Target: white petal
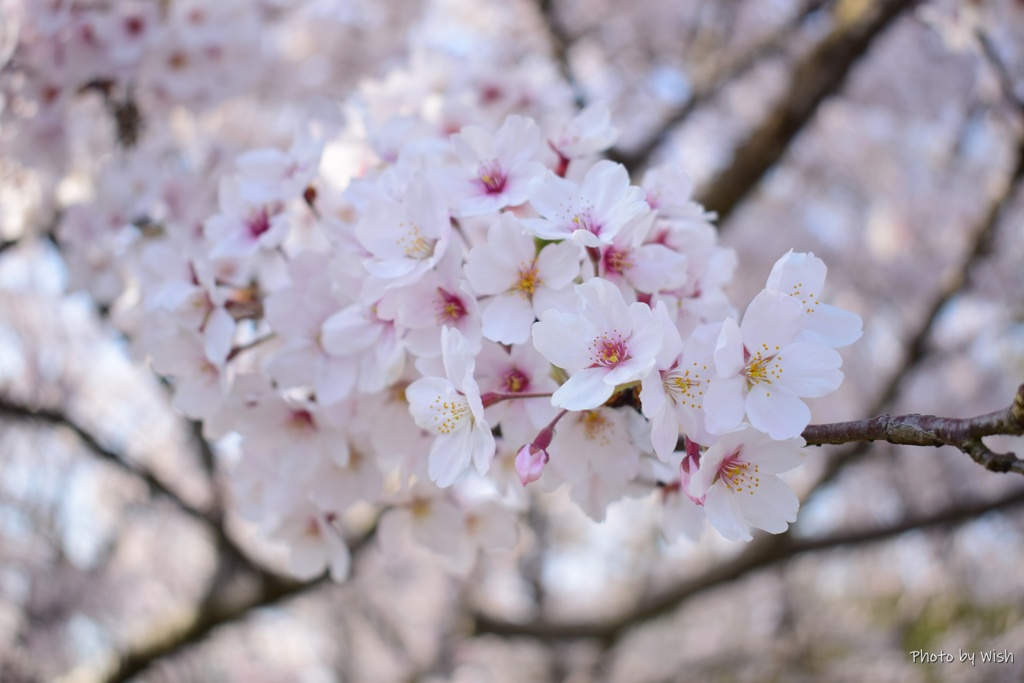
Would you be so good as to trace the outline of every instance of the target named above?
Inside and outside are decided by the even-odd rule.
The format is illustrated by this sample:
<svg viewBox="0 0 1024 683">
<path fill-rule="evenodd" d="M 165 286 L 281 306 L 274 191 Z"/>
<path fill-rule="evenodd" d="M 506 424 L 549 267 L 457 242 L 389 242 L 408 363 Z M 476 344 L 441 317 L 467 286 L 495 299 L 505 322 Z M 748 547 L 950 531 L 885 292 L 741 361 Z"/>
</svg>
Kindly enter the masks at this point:
<svg viewBox="0 0 1024 683">
<path fill-rule="evenodd" d="M 643 415 L 649 419 L 656 415 L 661 414 L 665 409 L 667 398 L 663 379 L 660 372 L 655 372 L 642 379 L 640 397 Z"/>
<path fill-rule="evenodd" d="M 532 325 L 534 321 L 534 310 L 531 302 L 517 293 L 509 293 L 496 296 L 483 303 L 482 320 L 482 330 L 485 338 L 508 345 L 521 344 L 529 338 Z"/>
<path fill-rule="evenodd" d="M 572 372 L 584 368 L 589 362 L 588 343 L 597 336 L 593 327 L 580 320 L 577 316 L 567 315 L 554 310 L 550 310 L 543 313 L 540 320 L 531 327 L 534 347 L 552 364 Z"/>
<path fill-rule="evenodd" d="M 753 495 L 745 492 L 736 494 L 737 502 L 743 516 L 751 525 L 772 533 L 782 533 L 788 528 L 788 524 L 795 521 L 799 505 L 798 498 L 789 486 L 775 476 L 763 476 Z"/>
<path fill-rule="evenodd" d="M 447 379 L 438 377 L 424 377 L 413 382 L 406 388 L 405 395 L 409 403 L 409 411 L 417 425 L 421 428 L 437 433 L 438 428 L 450 415 L 438 406 L 438 402 L 465 400 L 463 397 L 459 397 L 452 382 Z M 467 404 L 466 415 L 469 413 Z"/>
<path fill-rule="evenodd" d="M 492 432 L 489 426 L 483 422 L 478 422 L 471 431 L 470 446 L 473 462 L 476 469 L 482 476 L 486 474 L 494 457 L 496 450 L 496 443 Z"/>
<path fill-rule="evenodd" d="M 777 261 L 774 265 L 766 283 L 766 288 L 784 294 L 798 297 L 802 299 L 809 298 L 816 299 L 820 294 L 824 286 L 827 272 L 827 268 L 823 261 L 810 253 L 795 252 L 791 250 Z"/>
<path fill-rule="evenodd" d="M 714 434 L 722 434 L 735 428 L 741 423 L 745 410 L 744 390 L 746 383 L 745 379 L 741 377 L 733 378 L 715 378 L 710 382 L 704 397 L 703 408 L 705 412 L 705 425 L 708 431 Z"/>
<path fill-rule="evenodd" d="M 231 349 L 236 323 L 230 314 L 223 307 L 217 307 L 212 309 L 203 331 L 204 341 L 204 349 L 207 359 L 215 365 L 221 365 L 226 361 Z"/>
<path fill-rule="evenodd" d="M 708 519 L 711 524 L 725 539 L 732 541 L 742 540 L 747 541 L 752 540 L 749 527 L 742 514 L 734 495 L 723 485 L 719 484 L 712 487 L 706 495 L 704 508 Z"/>
<path fill-rule="evenodd" d="M 579 189 L 575 184 L 548 171 L 539 181 L 535 183 L 530 193 L 530 202 L 538 213 L 559 227 L 559 231 L 563 236 L 569 231 L 562 225 L 569 222 L 570 218 L 569 208 L 575 206 L 579 195 Z M 528 229 L 535 229 L 528 224 Z"/>
<path fill-rule="evenodd" d="M 321 328 L 321 345 L 330 353 L 338 355 L 348 355 L 373 345 L 380 337 L 382 330 L 381 325 L 373 323 L 366 315 L 367 309 L 358 303 L 347 307 L 326 319 Z"/>
<path fill-rule="evenodd" d="M 778 384 L 798 396 L 812 398 L 822 397 L 836 390 L 842 382 L 843 374 L 839 369 L 842 361 L 838 352 L 818 341 L 805 341 L 788 345 L 779 355 L 781 362 L 781 369 Z"/>
<path fill-rule="evenodd" d="M 851 344 L 862 336 L 862 320 L 857 314 L 831 305 L 820 304 L 815 307 L 814 313 L 808 315 L 807 331 L 815 335 L 828 345 L 834 348 L 840 348 Z"/>
<path fill-rule="evenodd" d="M 728 318 L 723 322 L 714 350 L 714 360 L 718 377 L 729 378 L 736 376 L 744 366 L 743 341 L 740 330 L 735 320 Z"/>
<path fill-rule="evenodd" d="M 555 244 L 549 244 L 542 249 L 537 257 L 537 268 L 539 277 L 544 285 L 552 289 L 561 289 L 567 285 L 579 275 L 581 253 L 579 247 L 569 241 Z"/>
<path fill-rule="evenodd" d="M 667 410 L 651 420 L 652 429 L 651 433 L 652 443 L 656 454 L 662 461 L 667 461 L 676 448 L 680 433 L 678 420 L 674 410 Z"/>
<path fill-rule="evenodd" d="M 347 397 L 351 392 L 355 384 L 358 370 L 358 366 L 350 359 L 322 358 L 318 364 L 319 370 L 314 378 L 314 387 L 318 403 L 325 405 L 330 405 Z"/>
<path fill-rule="evenodd" d="M 326 566 L 327 562 L 326 550 L 321 539 L 318 537 L 314 539 L 308 538 L 301 538 L 292 543 L 289 549 L 288 566 L 289 571 L 292 575 L 301 580 L 309 580 L 320 574 Z"/>
<path fill-rule="evenodd" d="M 628 271 L 628 279 L 639 292 L 654 293 L 659 291 L 679 289 L 687 282 L 687 257 L 660 244 L 647 244 L 634 250 L 636 265 Z"/>
<path fill-rule="evenodd" d="M 806 404 L 796 396 L 780 387 L 768 388 L 762 385 L 756 385 L 749 391 L 746 402 L 746 411 L 752 426 L 758 430 L 766 433 L 776 440 L 797 438 L 810 422 L 811 414 Z"/>
<path fill-rule="evenodd" d="M 475 358 L 468 341 L 458 329 L 445 326 L 441 331 L 442 356 L 447 377 L 453 382 L 456 388 L 462 388 L 463 380 L 467 375 L 472 376 L 475 365 Z"/>
<path fill-rule="evenodd" d="M 752 300 L 745 313 L 740 328 L 745 346 L 753 352 L 762 349 L 765 344 L 770 352 L 787 345 L 805 328 L 806 320 L 800 303 L 794 298 L 770 290 L 763 290 Z"/>
<path fill-rule="evenodd" d="M 467 428 L 460 428 L 450 434 L 441 434 L 435 439 L 428 457 L 428 476 L 441 488 L 449 487 L 459 479 L 469 467 L 473 455 L 472 448 L 474 444 L 474 430 Z"/>
<path fill-rule="evenodd" d="M 585 410 L 595 408 L 601 405 L 610 398 L 614 390 L 614 386 L 603 382 L 606 372 L 600 368 L 587 368 L 579 371 L 567 380 L 552 396 L 552 405 L 573 411 Z"/>
</svg>

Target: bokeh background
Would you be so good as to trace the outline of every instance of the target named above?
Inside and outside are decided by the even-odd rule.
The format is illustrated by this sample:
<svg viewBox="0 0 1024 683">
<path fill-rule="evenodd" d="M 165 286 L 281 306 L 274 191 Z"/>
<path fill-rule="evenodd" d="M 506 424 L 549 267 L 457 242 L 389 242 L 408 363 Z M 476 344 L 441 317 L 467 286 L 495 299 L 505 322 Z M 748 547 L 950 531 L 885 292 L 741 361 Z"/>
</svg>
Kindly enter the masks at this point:
<svg viewBox="0 0 1024 683">
<path fill-rule="evenodd" d="M 67 212 L 97 185 L 140 173 L 117 169 L 134 137 L 206 135 L 217 138 L 225 164 L 251 146 L 287 145 L 290 124 L 303 116 L 325 116 L 358 85 L 383 78 L 421 49 L 439 50 L 471 63 L 498 57 L 559 72 L 581 103 L 606 102 L 622 135 L 611 156 L 638 173 L 653 163 L 675 162 L 687 170 L 741 264 L 729 293 L 740 308 L 761 288 L 773 262 L 788 249 L 812 251 L 829 265 L 828 299 L 863 316 L 865 337 L 843 352 L 846 380 L 837 394 L 813 403 L 815 423 L 910 412 L 966 417 L 1006 407 L 1024 376 L 1024 4 L 1009 0 L 914 2 L 906 0 L 432 0 L 256 0 L 245 4 L 251 26 L 226 11 L 212 23 L 253 60 L 250 73 L 196 71 L 170 111 L 146 87 L 144 70 L 136 89 L 64 78 L 55 104 L 44 97 L 48 74 L 18 70 L 19 49 L 40 21 L 93 4 L 117 16 L 204 4 L 179 1 L 7 0 L 0 2 L 0 267 L 0 681 L 327 683 L 338 681 L 1016 681 L 1024 679 L 1024 481 L 985 471 L 958 451 L 872 444 L 816 449 L 790 480 L 805 502 L 790 532 L 733 545 L 708 532 L 699 542 L 665 542 L 658 531 L 653 498 L 614 506 L 604 524 L 594 524 L 559 495 L 536 494 L 516 550 L 482 556 L 469 577 L 453 577 L 426 552 L 398 562 L 382 557 L 371 534 L 354 542 L 354 574 L 345 584 L 283 578 L 282 553 L 233 515 L 222 474 L 230 444 L 210 444 L 170 406 L 169 392 L 124 335 L 100 277 L 112 255 L 60 239 Z M 1012 652 L 1013 664 L 918 664 L 913 652 Z M 992 444 L 1024 451 L 1020 438 Z M 115 209 L 96 206 L 101 225 Z"/>
</svg>

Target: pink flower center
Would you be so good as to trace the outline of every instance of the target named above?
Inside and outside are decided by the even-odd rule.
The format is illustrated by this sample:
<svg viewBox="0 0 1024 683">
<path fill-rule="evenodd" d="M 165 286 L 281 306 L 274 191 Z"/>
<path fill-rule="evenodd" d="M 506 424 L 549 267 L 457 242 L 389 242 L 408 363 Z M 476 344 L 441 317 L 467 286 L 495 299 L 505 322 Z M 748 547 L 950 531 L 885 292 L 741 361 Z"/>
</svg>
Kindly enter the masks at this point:
<svg viewBox="0 0 1024 683">
<path fill-rule="evenodd" d="M 513 368 L 504 374 L 502 386 L 505 393 L 520 393 L 525 392 L 529 389 L 530 381 L 529 377 L 517 368 Z"/>
<path fill-rule="evenodd" d="M 246 228 L 253 239 L 257 239 L 270 229 L 270 219 L 266 207 L 262 207 L 250 214 L 245 224 Z"/>
<path fill-rule="evenodd" d="M 479 173 L 479 181 L 483 186 L 488 194 L 500 194 L 504 189 L 507 178 L 497 161 L 492 161 L 486 164 L 482 164 Z"/>
<path fill-rule="evenodd" d="M 459 322 L 467 313 L 464 303 L 460 297 L 439 287 L 438 286 L 434 301 L 436 317 L 439 324 L 453 324 Z"/>
<path fill-rule="evenodd" d="M 614 247 L 609 247 L 604 253 L 602 260 L 606 273 L 613 273 L 621 275 L 626 271 L 632 269 L 635 264 L 631 256 L 632 250 L 628 249 L 619 250 Z"/>
<path fill-rule="evenodd" d="M 602 227 L 594 218 L 590 209 L 588 208 L 573 216 L 571 222 L 573 231 L 580 230 L 585 230 L 595 235 L 600 235 Z"/>
<path fill-rule="evenodd" d="M 291 411 L 287 421 L 287 427 L 296 432 L 309 432 L 316 431 L 316 425 L 314 417 L 308 410 L 299 409 Z"/>
<path fill-rule="evenodd" d="M 746 492 L 752 496 L 760 483 L 759 466 L 746 461 L 740 460 L 738 452 L 725 459 L 719 467 L 718 474 L 718 479 L 731 491 L 738 493 Z"/>
<path fill-rule="evenodd" d="M 589 367 L 613 367 L 631 358 L 626 344 L 620 335 L 614 332 L 612 336 L 604 335 L 594 340 L 591 345 L 592 363 Z"/>
</svg>

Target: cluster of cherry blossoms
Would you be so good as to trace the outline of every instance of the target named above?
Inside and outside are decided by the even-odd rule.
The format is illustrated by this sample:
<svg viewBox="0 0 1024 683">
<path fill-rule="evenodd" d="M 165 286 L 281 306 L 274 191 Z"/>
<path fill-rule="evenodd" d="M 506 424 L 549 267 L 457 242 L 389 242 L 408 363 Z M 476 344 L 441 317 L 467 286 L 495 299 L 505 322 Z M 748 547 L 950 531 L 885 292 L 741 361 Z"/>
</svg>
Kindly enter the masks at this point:
<svg viewBox="0 0 1024 683">
<path fill-rule="evenodd" d="M 842 383 L 838 349 L 860 337 L 860 318 L 820 301 L 827 268 L 813 254 L 786 253 L 740 318 L 724 291 L 735 269 L 735 254 L 719 244 L 712 217 L 691 199 L 692 182 L 678 167 L 654 167 L 636 185 L 624 166 L 600 157 L 618 139 L 608 109 L 596 104 L 574 112 L 569 90 L 549 65 L 468 66 L 427 50 L 380 82 L 367 83 L 347 104 L 344 125 L 299 129 L 288 148 L 262 148 L 226 160 L 223 148 L 189 149 L 149 120 L 150 131 L 118 166 L 107 166 L 91 198 L 65 211 L 57 236 L 87 256 L 73 270 L 131 338 L 135 351 L 172 383 L 177 409 L 202 423 L 206 437 L 238 445 L 229 470 L 238 511 L 290 550 L 290 571 L 307 578 L 328 568 L 337 580 L 346 576 L 350 559 L 342 534 L 349 519 L 377 509 L 381 544 L 396 552 L 411 542 L 441 554 L 455 571 L 468 571 L 479 547 L 511 547 L 531 489 L 562 490 L 595 521 L 623 497 L 653 497 L 661 507 L 664 534 L 697 536 L 705 519 L 728 540 L 751 539 L 751 527 L 781 533 L 796 517 L 798 498 L 777 475 L 799 465 L 810 412 L 804 400 L 828 395 Z M 72 35 L 75 50 L 106 43 L 111 73 L 145 68 L 158 58 L 180 77 L 173 26 L 154 33 L 155 9 L 133 3 L 131 12 Z M 225 54 L 199 32 L 179 46 L 216 61 Z M 182 23 L 208 16 L 196 3 L 174 2 Z M 42 51 L 21 61 L 71 57 Z M 154 92 L 183 95 L 168 81 Z M 163 51 L 143 49 L 159 35 Z"/>
<path fill-rule="evenodd" d="M 801 433 L 811 419 L 805 400 L 832 393 L 842 381 L 838 348 L 860 337 L 860 319 L 820 301 L 826 266 L 811 254 L 788 253 L 778 261 L 762 291 L 738 321 L 723 291 L 735 265 L 701 208 L 690 200 L 690 182 L 679 170 L 659 167 L 634 186 L 623 166 L 596 157 L 616 138 L 605 109 L 592 106 L 546 135 L 532 118 L 511 114 L 495 129 L 469 123 L 451 135 L 401 147 L 399 156 L 355 177 L 336 195 L 318 179 L 319 148 L 304 137 L 288 152 L 261 150 L 241 156 L 236 173 L 221 179 L 218 211 L 202 223 L 207 251 L 188 263 L 193 277 L 156 290 L 152 305 L 178 316 L 175 342 L 151 347 L 156 369 L 174 379 L 179 407 L 204 422 L 211 437 L 234 431 L 244 438 L 235 477 L 240 502 L 276 536 L 293 544 L 293 569 L 302 574 L 318 571 L 329 558 L 336 576 L 344 573 L 346 558 L 331 524 L 360 501 L 388 506 L 380 527 L 387 546 L 409 538 L 447 556 L 456 568 L 467 569 L 478 545 L 510 545 L 515 539 L 514 511 L 527 502 L 515 489 L 534 483 L 547 491 L 566 486 L 572 500 L 597 521 L 624 496 L 661 495 L 667 527 L 696 533 L 703 516 L 727 539 L 749 539 L 751 526 L 778 533 L 796 518 L 797 497 L 776 475 L 801 463 Z"/>
</svg>

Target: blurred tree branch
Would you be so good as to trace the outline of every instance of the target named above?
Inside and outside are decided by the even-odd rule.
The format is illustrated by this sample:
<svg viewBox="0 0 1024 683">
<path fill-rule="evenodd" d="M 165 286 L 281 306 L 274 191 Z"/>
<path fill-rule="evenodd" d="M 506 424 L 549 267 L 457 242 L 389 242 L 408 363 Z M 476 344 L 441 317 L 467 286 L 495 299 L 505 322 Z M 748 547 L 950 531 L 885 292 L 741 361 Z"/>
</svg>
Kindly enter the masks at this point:
<svg viewBox="0 0 1024 683">
<path fill-rule="evenodd" d="M 569 49 L 573 40 L 558 17 L 555 5 L 555 0 L 538 0 L 538 9 L 551 49 L 553 58 L 559 69 L 560 73 L 573 90 L 577 106 L 581 108 L 585 105 L 584 95 L 581 87 L 575 78 L 569 60 Z"/>
<path fill-rule="evenodd" d="M 893 525 L 840 532 L 820 538 L 795 539 L 789 534 L 761 538 L 752 542 L 744 552 L 698 577 L 686 580 L 641 602 L 637 607 L 620 616 L 602 620 L 557 622 L 540 619 L 522 624 L 477 614 L 474 619 L 473 630 L 475 634 L 490 634 L 560 640 L 590 638 L 613 644 L 632 628 L 653 619 L 670 613 L 692 597 L 739 579 L 751 573 L 803 554 L 843 548 L 883 541 L 910 531 L 953 526 L 971 521 L 986 513 L 1024 505 L 1024 489 L 1018 489 L 995 500 L 952 506 L 934 513 L 909 517 Z"/>
<path fill-rule="evenodd" d="M 868 51 L 872 44 L 903 12 L 914 4 L 914 0 L 875 0 L 848 5 L 858 5 L 861 9 L 839 21 L 837 28 L 814 48 L 794 69 L 790 85 L 776 107 L 735 151 L 733 162 L 709 182 L 705 191 L 697 199 L 710 211 L 717 212 L 720 221 L 724 221 L 758 184 L 763 175 L 782 158 L 795 138 L 813 118 L 822 103 L 842 88 L 852 68 Z"/>
<path fill-rule="evenodd" d="M 781 50 L 808 18 L 828 4 L 829 0 L 807 0 L 794 18 L 774 33 L 754 46 L 738 57 L 716 68 L 705 84 L 699 86 L 690 98 L 667 117 L 657 129 L 633 149 L 628 151 L 616 148 L 607 153 L 610 159 L 623 164 L 632 174 L 646 167 L 654 154 L 665 142 L 671 132 L 687 120 L 694 111 L 718 94 L 726 87 L 749 72 L 767 56 Z"/>
<path fill-rule="evenodd" d="M 326 575 L 312 581 L 299 582 L 273 572 L 255 562 L 239 547 L 226 531 L 219 509 L 210 514 L 189 503 L 143 466 L 131 462 L 99 442 L 92 434 L 64 412 L 51 408 L 24 406 L 0 396 L 0 417 L 44 423 L 71 430 L 89 451 L 101 460 L 110 463 L 145 483 L 151 493 L 168 500 L 179 510 L 200 524 L 212 536 L 217 552 L 217 568 L 205 598 L 188 613 L 175 619 L 150 640 L 119 657 L 109 674 L 73 673 L 70 680 L 78 680 L 82 675 L 87 680 L 124 681 L 147 668 L 159 659 L 169 656 L 202 639 L 217 627 L 243 618 L 254 609 L 271 605 L 310 590 L 326 582 Z M 366 545 L 376 530 L 372 528 L 351 545 L 352 553 Z"/>
<path fill-rule="evenodd" d="M 112 450 L 105 447 L 90 433 L 67 414 L 59 410 L 41 407 L 31 407 L 17 403 L 6 397 L 0 396 L 0 416 L 10 419 L 18 419 L 44 423 L 68 429 L 73 432 L 92 454 L 141 480 L 147 486 L 151 493 L 166 499 L 181 511 L 208 528 L 218 528 L 217 524 L 207 513 L 181 498 L 178 494 L 145 468 L 124 458 Z"/>
<path fill-rule="evenodd" d="M 89 678 L 104 683 L 123 683 L 149 668 L 160 660 L 177 655 L 190 646 L 201 642 L 217 628 L 242 621 L 255 610 L 276 605 L 293 598 L 332 584 L 326 573 L 310 581 L 298 581 L 267 573 L 260 573 L 256 581 L 236 586 L 237 590 L 214 591 L 209 593 L 204 601 L 183 617 L 168 624 L 153 637 L 120 654 L 108 671 L 96 678 Z M 349 542 L 350 550 L 355 557 L 370 544 L 376 533 L 376 523 L 353 541 Z"/>
</svg>

